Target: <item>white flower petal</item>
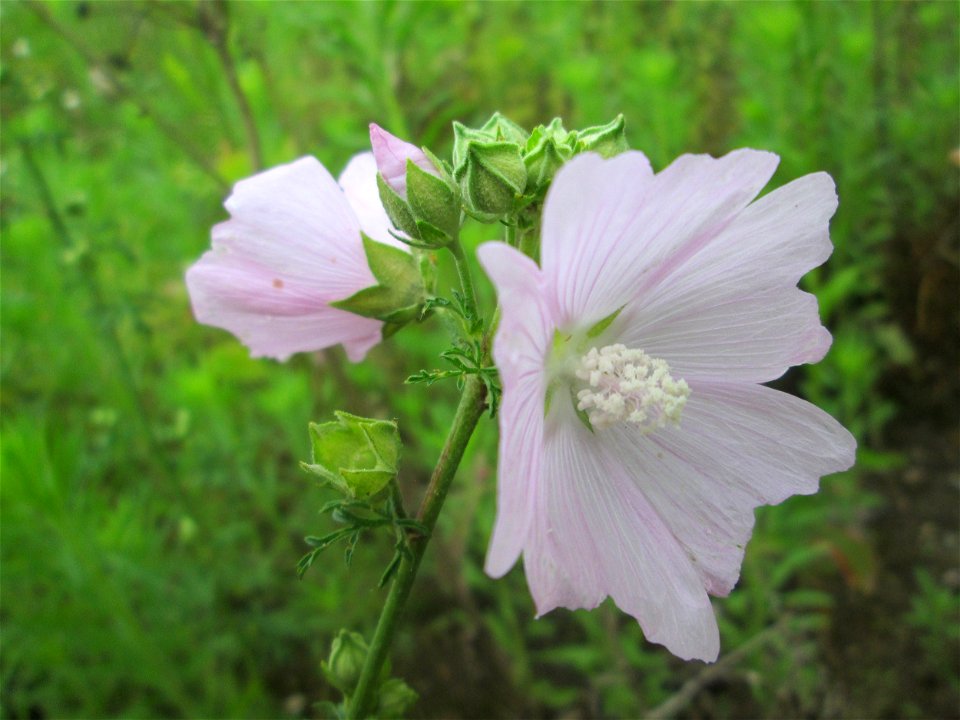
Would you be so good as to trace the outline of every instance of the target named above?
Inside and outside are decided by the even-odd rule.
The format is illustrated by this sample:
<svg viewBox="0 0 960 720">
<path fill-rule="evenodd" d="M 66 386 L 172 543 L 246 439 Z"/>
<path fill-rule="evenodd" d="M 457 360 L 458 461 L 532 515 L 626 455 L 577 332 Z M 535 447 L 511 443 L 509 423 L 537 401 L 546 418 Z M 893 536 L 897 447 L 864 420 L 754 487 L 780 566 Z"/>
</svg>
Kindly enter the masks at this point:
<svg viewBox="0 0 960 720">
<path fill-rule="evenodd" d="M 283 361 L 296 352 L 311 351 L 342 343 L 352 361 L 359 361 L 371 347 L 381 341 L 381 322 L 329 307 L 323 290 L 300 278 L 282 277 L 261 265 L 249 262 L 237 254 L 215 249 L 206 253 L 187 272 L 186 279 L 195 316 L 201 323 L 229 330 L 250 348 L 252 357 L 270 357 Z"/>
<path fill-rule="evenodd" d="M 693 388 L 681 426 L 644 436 L 625 425 L 599 434 L 598 439 L 610 455 L 621 458 L 636 483 L 688 554 L 711 595 L 727 595 L 737 582 L 745 546 L 753 529 L 755 507 L 776 504 L 793 495 L 816 493 L 820 476 L 850 468 L 854 460 L 855 442 L 850 434 L 830 416 L 804 400 L 762 386 L 750 385 L 698 385 Z"/>
<path fill-rule="evenodd" d="M 380 338 L 382 323 L 329 307 L 331 301 L 342 299 L 375 283 L 363 250 L 358 222 L 341 188 L 315 158 L 306 157 L 238 182 L 225 204 L 232 217 L 212 228 L 212 249 L 187 271 L 186 280 L 195 316 L 200 322 L 229 330 L 249 346 L 253 355 L 285 359 L 295 352 L 316 350 L 343 342 L 351 359 L 360 359 Z"/>
<path fill-rule="evenodd" d="M 618 318 L 612 333 L 618 341 L 630 347 L 640 348 L 650 355 L 666 360 L 675 376 L 688 380 L 707 379 L 723 381 L 765 382 L 780 377 L 790 366 L 820 361 L 830 347 L 831 335 L 820 323 L 817 298 L 796 288 L 769 287 L 762 289 L 745 290 L 736 285 L 716 284 L 711 286 L 696 288 L 671 302 L 665 295 L 648 304 L 629 308 Z"/>
<path fill-rule="evenodd" d="M 738 150 L 718 159 L 707 156 L 684 155 L 652 178 L 645 158 L 638 153 L 624 153 L 606 161 L 587 153 L 573 159 L 558 172 L 545 203 L 541 253 L 545 275 L 553 288 L 561 319 L 568 326 L 575 322 L 588 327 L 646 291 L 718 235 L 759 192 L 772 175 L 778 160 L 775 155 L 753 150 Z"/>
<path fill-rule="evenodd" d="M 374 283 L 362 247 L 359 224 L 340 187 L 321 163 L 312 157 L 305 157 L 291 163 L 273 168 L 238 182 L 225 204 L 232 218 L 216 226 L 213 232 L 213 244 L 239 253 L 244 257 L 285 276 L 307 279 L 328 286 L 327 280 L 358 289 Z M 346 297 L 333 291 L 330 299 Z"/>
<path fill-rule="evenodd" d="M 715 660 L 719 651 L 719 633 L 705 588 L 689 557 L 633 479 L 627 467 L 628 458 L 612 454 L 577 420 L 570 403 L 559 403 L 551 411 L 545 435 L 543 474 L 536 500 L 537 532 L 524 551 L 524 566 L 535 571 L 527 577 L 540 614 L 558 606 L 593 608 L 608 594 L 620 608 L 637 618 L 648 640 L 665 645 L 674 654 L 685 659 Z"/>
<path fill-rule="evenodd" d="M 376 241 L 408 250 L 408 246 L 393 237 L 390 232 L 392 225 L 382 205 L 376 181 L 377 166 L 372 152 L 363 152 L 352 157 L 339 177 L 339 183 L 365 234 Z"/>
<path fill-rule="evenodd" d="M 793 365 L 820 361 L 830 345 L 830 335 L 820 324 L 816 299 L 794 288 L 799 276 L 826 259 L 832 249 L 827 225 L 837 203 L 832 179 L 821 173 L 805 177 L 769 194 L 746 209 L 706 246 L 673 269 L 618 317 L 617 332 L 620 341 L 666 359 L 679 376 L 761 382 L 773 380 Z"/>
<path fill-rule="evenodd" d="M 505 308 L 492 352 L 501 372 L 503 402 L 499 411 L 501 433 L 499 444 L 498 501 L 497 518 L 486 562 L 486 572 L 498 578 L 508 571 L 520 554 L 532 516 L 530 500 L 540 473 L 540 450 L 542 443 L 545 385 L 543 368 L 553 329 L 552 317 L 544 302 L 545 295 L 541 273 L 534 262 L 508 245 L 496 242 L 483 244 L 478 251 L 478 258 L 496 286 L 500 304 Z"/>
</svg>

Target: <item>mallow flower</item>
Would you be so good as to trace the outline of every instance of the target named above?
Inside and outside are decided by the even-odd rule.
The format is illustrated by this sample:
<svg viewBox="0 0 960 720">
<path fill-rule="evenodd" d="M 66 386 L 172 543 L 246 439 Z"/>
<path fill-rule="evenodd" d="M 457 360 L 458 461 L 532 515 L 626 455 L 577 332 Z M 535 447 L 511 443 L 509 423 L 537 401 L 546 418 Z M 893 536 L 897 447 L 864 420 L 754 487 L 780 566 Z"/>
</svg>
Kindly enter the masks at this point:
<svg viewBox="0 0 960 720">
<path fill-rule="evenodd" d="M 708 595 L 726 596 L 736 584 L 757 506 L 778 503 L 792 495 L 816 493 L 820 476 L 849 468 L 854 462 L 855 440 L 836 420 L 808 402 L 764 386 L 795 365 L 820 361 L 832 340 L 821 324 L 816 299 L 797 288 L 798 279 L 832 253 L 827 224 L 838 205 L 833 182 L 825 173 L 810 174 L 755 200 L 774 172 L 779 158 L 766 152 L 739 150 L 719 159 L 686 154 L 655 175 L 643 153 L 626 152 L 606 160 L 590 152 L 576 157 L 559 169 L 542 210 L 541 266 L 509 245 L 496 242 L 481 245 L 478 256 L 495 285 L 504 312 L 492 349 L 502 377 L 497 517 L 485 565 L 490 576 L 503 576 L 521 555 L 538 615 L 558 607 L 594 608 L 608 596 L 638 620 L 647 638 L 685 659 L 716 660 L 719 650 L 719 633 Z"/>
<path fill-rule="evenodd" d="M 318 350 L 342 343 L 351 361 L 360 361 L 372 346 L 380 342 L 383 322 L 330 306 L 376 283 L 364 252 L 361 231 L 380 243 L 405 247 L 389 234 L 390 223 L 380 203 L 376 180 L 377 168 L 373 154 L 367 151 L 352 158 L 337 182 L 319 161 L 309 156 L 268 170 L 237 183 L 224 205 L 232 217 L 212 228 L 212 247 L 185 274 L 194 314 L 199 322 L 229 330 L 250 348 L 252 356 L 284 360 L 296 352 Z"/>
</svg>

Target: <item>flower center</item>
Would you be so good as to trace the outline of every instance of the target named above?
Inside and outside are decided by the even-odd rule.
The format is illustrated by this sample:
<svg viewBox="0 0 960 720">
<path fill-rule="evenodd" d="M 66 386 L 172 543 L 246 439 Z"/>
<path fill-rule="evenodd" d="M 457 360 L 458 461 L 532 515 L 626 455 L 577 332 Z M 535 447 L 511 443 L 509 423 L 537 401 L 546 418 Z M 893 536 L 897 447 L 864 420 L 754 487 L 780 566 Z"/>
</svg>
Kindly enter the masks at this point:
<svg viewBox="0 0 960 720">
<path fill-rule="evenodd" d="M 679 425 L 680 415 L 690 393 L 689 385 L 682 379 L 676 380 L 671 376 L 669 366 L 663 359 L 652 358 L 641 350 L 628 348 L 620 343 L 603 347 L 599 350 L 595 347 L 580 359 L 576 372 L 577 378 L 586 382 L 588 386 L 577 393 L 577 409 L 585 412 L 594 429 L 606 428 L 621 422 L 630 422 L 639 426 L 644 435 L 664 427 L 668 424 Z"/>
</svg>

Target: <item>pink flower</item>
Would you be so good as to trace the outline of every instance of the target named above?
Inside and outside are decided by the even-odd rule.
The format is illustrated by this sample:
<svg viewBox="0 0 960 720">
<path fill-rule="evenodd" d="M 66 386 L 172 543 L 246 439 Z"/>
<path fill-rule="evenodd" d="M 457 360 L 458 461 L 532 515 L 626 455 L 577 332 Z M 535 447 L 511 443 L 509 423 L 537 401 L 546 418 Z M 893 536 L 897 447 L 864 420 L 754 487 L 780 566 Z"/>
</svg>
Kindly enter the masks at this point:
<svg viewBox="0 0 960 720">
<path fill-rule="evenodd" d="M 856 441 L 839 423 L 811 404 L 759 384 L 776 379 L 794 364 L 819 362 L 832 342 L 820 323 L 816 299 L 795 287 L 800 277 L 832 253 L 827 226 L 837 204 L 833 181 L 824 173 L 806 176 L 751 203 L 775 171 L 777 156 L 742 149 L 721 158 L 685 155 L 655 176 L 643 154 L 631 151 L 605 161 L 593 154 L 579 155 L 560 170 L 546 199 L 542 229 L 542 267 L 503 242 L 482 245 L 479 258 L 495 284 L 504 313 L 493 347 L 503 384 L 497 518 L 486 562 L 487 573 L 501 577 L 523 553 L 528 583 L 540 615 L 557 607 L 594 608 L 608 596 L 639 621 L 647 638 L 683 658 L 717 659 L 720 639 L 708 595 L 726 596 L 736 584 L 756 505 L 779 503 L 791 495 L 815 493 L 820 476 L 852 466 Z"/>
<path fill-rule="evenodd" d="M 401 198 L 406 199 L 406 183 L 407 161 L 411 160 L 422 169 L 432 174 L 439 176 L 437 170 L 421 149 L 398 138 L 372 122 L 369 127 L 372 152 L 376 160 L 377 168 L 387 183 Z"/>
<path fill-rule="evenodd" d="M 403 247 L 387 233 L 390 223 L 381 205 L 376 184 L 376 165 L 371 152 L 354 156 L 342 173 L 338 184 L 316 158 L 305 157 L 238 182 L 224 205 L 232 217 L 212 229 L 212 247 L 187 271 L 186 280 L 195 316 L 200 322 L 229 330 L 250 348 L 253 357 L 265 356 L 285 360 L 293 353 L 343 344 L 350 359 L 358 362 L 381 338 L 382 323 L 328 306 L 376 283 L 368 266 L 361 239 L 361 230 L 374 240 Z"/>
</svg>

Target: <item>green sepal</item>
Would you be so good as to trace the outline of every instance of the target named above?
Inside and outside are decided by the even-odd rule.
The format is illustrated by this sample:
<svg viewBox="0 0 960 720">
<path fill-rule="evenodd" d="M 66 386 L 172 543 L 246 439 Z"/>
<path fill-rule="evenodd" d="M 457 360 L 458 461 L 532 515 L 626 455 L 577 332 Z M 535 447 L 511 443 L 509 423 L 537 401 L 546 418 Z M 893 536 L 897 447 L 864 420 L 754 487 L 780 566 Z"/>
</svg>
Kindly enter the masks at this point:
<svg viewBox="0 0 960 720">
<path fill-rule="evenodd" d="M 523 146 L 531 135 L 526 130 L 502 114 L 498 111 L 493 114 L 483 126 L 479 130 L 488 134 L 492 140 L 511 142 Z"/>
<path fill-rule="evenodd" d="M 460 203 L 456 186 L 450 184 L 442 178 L 423 169 L 408 158 L 406 171 L 407 189 L 407 200 L 417 224 L 426 222 L 444 232 L 447 237 L 445 244 L 458 234 L 460 225 Z M 421 234 L 420 239 L 429 242 L 429 238 Z"/>
<path fill-rule="evenodd" d="M 439 228 L 424 220 L 417 220 L 417 227 L 421 237 L 421 247 L 431 249 L 435 249 L 445 247 L 451 243 L 455 236 L 450 235 Z"/>
<path fill-rule="evenodd" d="M 597 337 L 613 323 L 625 307 L 625 304 L 609 315 L 597 322 L 586 331 L 586 337 L 592 339 Z"/>
<path fill-rule="evenodd" d="M 399 285 L 408 287 L 419 286 L 421 282 L 418 264 L 412 254 L 394 246 L 377 241 L 362 233 L 363 245 L 368 264 L 373 275 L 381 285 Z"/>
<path fill-rule="evenodd" d="M 420 148 L 445 180 L 452 183 L 452 179 L 453 171 L 449 164 L 441 159 L 426 147 L 424 146 Z"/>
<path fill-rule="evenodd" d="M 415 220 L 410 207 L 404 199 L 387 183 L 379 171 L 376 176 L 377 185 L 381 202 L 390 220 L 394 227 L 415 239 L 419 239 L 416 229 Z"/>
<path fill-rule="evenodd" d="M 625 134 L 625 120 L 623 114 L 619 114 L 614 120 L 606 124 L 587 128 L 577 133 L 577 151 L 590 151 L 599 153 L 602 157 L 609 158 L 629 149 Z"/>
<path fill-rule="evenodd" d="M 366 288 L 343 300 L 331 302 L 330 306 L 361 316 L 376 319 L 382 319 L 396 311 L 396 296 L 392 288 L 377 285 Z"/>
<path fill-rule="evenodd" d="M 408 322 L 417 316 L 417 310 L 426 296 L 419 264 L 412 254 L 399 248 L 376 241 L 363 234 L 362 239 L 368 265 L 378 284 L 363 289 L 347 298 L 329 303 L 333 307 L 362 316 L 395 323 Z"/>
<path fill-rule="evenodd" d="M 593 434 L 595 431 L 586 411 L 582 410 L 578 407 L 579 402 L 573 387 L 570 386 L 569 391 L 571 404 L 578 418 L 585 427 Z"/>
<path fill-rule="evenodd" d="M 401 442 L 396 422 L 359 417 L 342 411 L 335 411 L 336 421 L 309 424 L 312 452 L 312 463 L 301 463 L 301 467 L 339 490 L 352 499 L 365 500 L 378 495 L 397 476 Z"/>
<path fill-rule="evenodd" d="M 478 129 L 471 128 L 457 121 L 453 121 L 454 141 L 452 154 L 454 175 L 458 175 L 466 163 L 467 158 L 468 144 L 474 141 L 488 142 L 496 139 L 491 134 Z"/>
<path fill-rule="evenodd" d="M 506 142 L 485 142 L 471 141 L 467 146 L 467 157 L 457 174 L 466 208 L 481 215 L 495 218 L 511 211 L 518 196 L 524 191 L 527 180 L 527 171 L 517 144 Z"/>
<path fill-rule="evenodd" d="M 560 119 L 556 118 L 547 126 L 536 127 L 528 140 L 523 158 L 528 174 L 526 194 L 544 193 L 557 170 L 574 155 L 576 134 L 565 130 Z"/>
</svg>

